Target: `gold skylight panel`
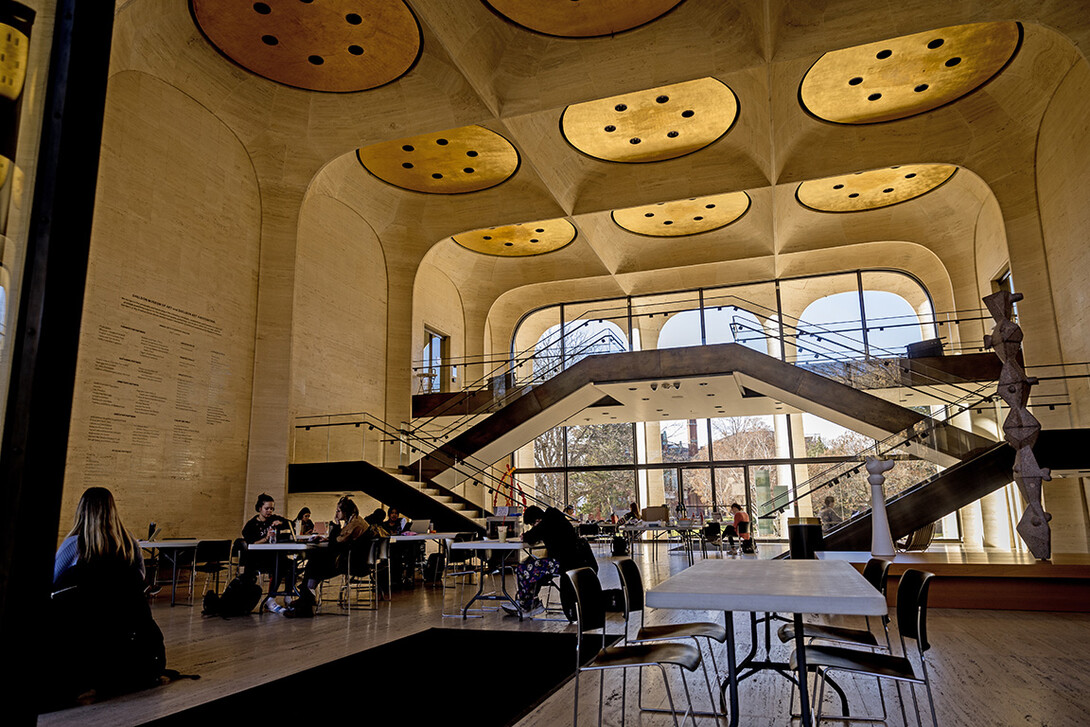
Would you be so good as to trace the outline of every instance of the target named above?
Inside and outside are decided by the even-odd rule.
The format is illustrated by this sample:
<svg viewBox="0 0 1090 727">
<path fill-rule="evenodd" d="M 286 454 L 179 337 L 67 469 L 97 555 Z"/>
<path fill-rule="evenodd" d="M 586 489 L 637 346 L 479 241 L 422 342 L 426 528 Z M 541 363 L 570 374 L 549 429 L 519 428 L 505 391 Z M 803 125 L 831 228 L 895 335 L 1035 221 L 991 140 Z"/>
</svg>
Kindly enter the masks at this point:
<svg viewBox="0 0 1090 727">
<path fill-rule="evenodd" d="M 576 229 L 570 221 L 563 217 L 547 220 L 480 229 L 455 235 L 451 238 L 460 246 L 478 253 L 504 257 L 521 257 L 538 255 L 558 250 L 570 244 L 576 238 Z"/>
<path fill-rule="evenodd" d="M 590 37 L 614 34 L 637 27 L 659 18 L 681 2 L 681 0 L 550 0 L 484 0 L 498 13 L 516 24 L 541 33 L 564 37 Z"/>
<path fill-rule="evenodd" d="M 956 100 L 978 88 L 998 74 L 1015 55 L 1022 40 L 1022 26 L 1016 22 L 990 22 L 947 27 L 830 52 L 818 59 L 803 78 L 799 93 L 804 108 L 820 119 L 841 124 L 865 124 L 905 118 L 934 109 Z"/>
<path fill-rule="evenodd" d="M 384 142 L 359 149 L 356 154 L 364 168 L 380 179 L 394 186 L 413 191 L 438 194 L 454 194 L 478 191 L 492 187 L 510 178 L 518 169 L 520 158 L 514 146 L 502 136 L 481 126 L 472 125 L 454 129 Z"/>
<path fill-rule="evenodd" d="M 800 184 L 796 191 L 796 197 L 801 204 L 816 211 L 841 213 L 878 209 L 917 198 L 939 187 L 951 178 L 956 171 L 957 166 L 942 164 L 916 164 L 897 166 L 852 174 L 807 181 Z"/>
<path fill-rule="evenodd" d="M 750 197 L 744 192 L 734 192 L 616 210 L 611 213 L 613 221 L 622 228 L 637 234 L 660 237 L 678 237 L 703 233 L 724 227 L 736 221 L 744 215 L 750 206 Z"/>
<path fill-rule="evenodd" d="M 717 79 L 707 77 L 567 106 L 561 117 L 561 130 L 566 140 L 578 150 L 589 156 L 606 161 L 634 163 L 668 160 L 702 149 L 715 142 L 730 130 L 738 115 L 737 99 L 730 88 Z"/>
<path fill-rule="evenodd" d="M 202 32 L 219 51 L 244 68 L 271 80 L 303 89 L 333 92 L 355 92 L 377 87 L 397 79 L 407 72 L 416 61 L 422 46 L 421 30 L 414 15 L 403 0 L 369 0 L 366 4 L 353 0 L 324 0 L 317 2 L 294 0 L 191 0 L 193 15 Z"/>
</svg>

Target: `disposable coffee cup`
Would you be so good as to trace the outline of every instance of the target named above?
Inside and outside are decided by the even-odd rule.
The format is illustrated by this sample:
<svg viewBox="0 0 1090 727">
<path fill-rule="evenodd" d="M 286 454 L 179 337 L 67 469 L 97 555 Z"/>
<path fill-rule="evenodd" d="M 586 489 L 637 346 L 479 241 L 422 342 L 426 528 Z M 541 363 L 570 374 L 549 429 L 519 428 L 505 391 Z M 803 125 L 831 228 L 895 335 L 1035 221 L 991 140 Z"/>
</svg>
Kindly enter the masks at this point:
<svg viewBox="0 0 1090 727">
<path fill-rule="evenodd" d="M 501 526 L 498 529 L 499 542 L 506 542 L 508 529 L 506 526 Z"/>
</svg>

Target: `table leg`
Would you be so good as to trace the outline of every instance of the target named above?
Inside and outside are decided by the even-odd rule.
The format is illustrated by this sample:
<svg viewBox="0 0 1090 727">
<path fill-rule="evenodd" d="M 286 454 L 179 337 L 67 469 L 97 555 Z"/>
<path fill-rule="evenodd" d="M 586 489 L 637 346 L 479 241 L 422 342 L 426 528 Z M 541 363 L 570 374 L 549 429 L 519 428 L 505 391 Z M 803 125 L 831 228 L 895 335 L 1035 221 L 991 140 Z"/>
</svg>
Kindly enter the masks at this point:
<svg viewBox="0 0 1090 727">
<path fill-rule="evenodd" d="M 172 579 L 171 602 L 172 608 L 175 604 L 176 598 L 177 576 L 177 570 L 178 550 L 175 548 L 173 555 L 170 557 L 172 566 Z"/>
<path fill-rule="evenodd" d="M 726 611 L 724 615 L 726 638 L 726 651 L 728 671 L 726 687 L 730 693 L 729 723 L 730 727 L 736 727 L 739 723 L 739 700 L 737 670 L 736 647 L 733 616 L 732 612 Z M 721 692 L 724 712 L 726 712 L 725 695 Z"/>
<path fill-rule="evenodd" d="M 479 599 L 483 598 L 484 581 L 487 574 L 487 557 L 481 557 L 478 588 L 476 593 L 465 605 L 463 609 L 463 619 L 468 619 L 468 612 L 473 603 Z"/>
<path fill-rule="evenodd" d="M 793 614 L 794 625 L 796 656 L 799 692 L 800 692 L 801 722 L 803 727 L 812 727 L 812 715 L 809 700 L 808 690 L 807 667 L 805 656 L 805 643 L 803 619 L 800 613 Z"/>
</svg>

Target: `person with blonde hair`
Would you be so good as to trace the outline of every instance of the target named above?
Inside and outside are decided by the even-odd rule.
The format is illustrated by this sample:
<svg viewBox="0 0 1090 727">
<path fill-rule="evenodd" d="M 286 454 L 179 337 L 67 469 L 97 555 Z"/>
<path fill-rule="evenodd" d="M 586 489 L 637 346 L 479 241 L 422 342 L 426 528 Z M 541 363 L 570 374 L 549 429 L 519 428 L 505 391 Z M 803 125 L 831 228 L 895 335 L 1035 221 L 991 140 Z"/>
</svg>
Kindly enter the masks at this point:
<svg viewBox="0 0 1090 727">
<path fill-rule="evenodd" d="M 128 565 L 138 572 L 143 581 L 145 574 L 144 559 L 136 539 L 124 528 L 112 494 L 108 489 L 101 487 L 90 487 L 83 493 L 77 506 L 73 528 L 62 542 L 56 554 L 53 580 L 55 587 L 67 572 L 79 563 L 93 564 L 110 561 Z"/>
</svg>

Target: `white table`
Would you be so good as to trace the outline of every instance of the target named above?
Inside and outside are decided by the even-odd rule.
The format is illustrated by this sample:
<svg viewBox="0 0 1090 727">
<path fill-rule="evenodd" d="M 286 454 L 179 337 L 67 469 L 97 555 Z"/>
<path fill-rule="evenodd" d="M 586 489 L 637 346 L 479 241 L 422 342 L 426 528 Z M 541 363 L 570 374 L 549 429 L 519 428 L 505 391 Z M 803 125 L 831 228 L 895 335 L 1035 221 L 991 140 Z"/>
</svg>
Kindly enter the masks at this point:
<svg viewBox="0 0 1090 727">
<path fill-rule="evenodd" d="M 307 539 L 302 541 L 284 541 L 273 543 L 255 543 L 246 545 L 247 551 L 264 552 L 269 551 L 286 554 L 301 553 L 311 549 L 322 547 L 328 547 L 328 541 L 315 541 Z M 279 557 L 274 560 L 272 578 L 268 597 L 274 597 L 278 595 L 297 597 L 299 593 L 297 586 L 297 563 L 296 559 L 291 559 L 291 576 L 287 590 L 283 592 L 276 589 L 279 584 L 279 571 L 281 560 Z"/>
<path fill-rule="evenodd" d="M 452 539 L 458 535 L 463 534 L 458 532 L 435 532 L 431 533 L 392 535 L 389 539 L 391 543 L 402 542 L 419 542 L 431 540 L 441 540 Z"/>
<path fill-rule="evenodd" d="M 739 717 L 738 690 L 738 665 L 735 650 L 733 611 L 752 613 L 754 645 L 741 667 L 782 669 L 785 665 L 766 662 L 758 665 L 752 658 L 756 649 L 756 613 L 793 612 L 797 661 L 797 678 L 802 706 L 802 724 L 808 727 L 812 724 L 807 685 L 802 613 L 821 614 L 880 616 L 888 613 L 884 596 L 874 589 L 849 562 L 830 560 L 704 560 L 650 589 L 645 596 L 647 607 L 690 610 L 720 610 L 724 612 L 727 640 L 728 680 L 722 687 L 730 692 L 730 725 L 737 726 Z"/>
<path fill-rule="evenodd" d="M 692 566 L 694 562 L 694 555 L 692 545 L 693 532 L 700 529 L 700 525 L 694 523 L 684 524 L 654 524 L 640 523 L 620 526 L 628 536 L 631 550 L 638 541 L 639 533 L 651 532 L 653 540 L 657 540 L 660 533 L 678 532 L 681 536 L 689 565 Z M 657 549 L 653 549 L 652 554 L 652 561 L 657 560 Z"/>
<path fill-rule="evenodd" d="M 522 609 L 514 598 L 507 592 L 504 575 L 504 568 L 511 552 L 521 551 L 525 544 L 517 540 L 502 541 L 485 539 L 477 541 L 465 541 L 451 543 L 450 548 L 454 550 L 483 551 L 500 551 L 505 553 L 500 566 L 500 578 L 502 595 L 486 594 L 483 591 L 488 559 L 483 553 L 480 559 L 480 569 L 478 591 L 465 605 L 463 609 L 463 619 L 468 618 L 469 608 L 478 600 L 505 600 L 513 605 L 521 622 L 523 618 Z"/>
<path fill-rule="evenodd" d="M 170 562 L 172 567 L 171 590 L 171 606 L 175 606 L 178 566 L 179 562 L 187 552 L 195 557 L 198 539 L 175 539 L 174 540 L 154 541 L 141 540 L 137 542 L 143 550 L 157 551 L 159 555 Z"/>
</svg>

